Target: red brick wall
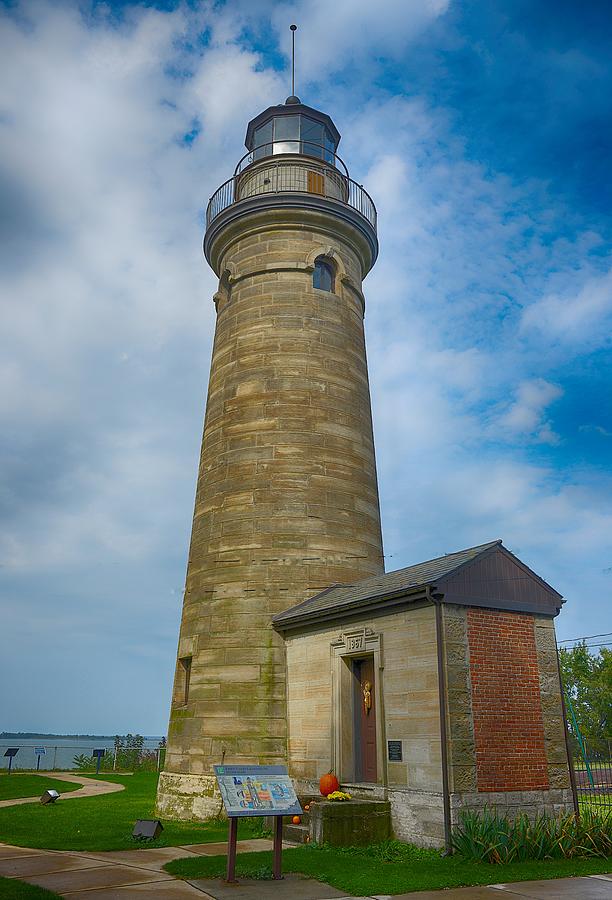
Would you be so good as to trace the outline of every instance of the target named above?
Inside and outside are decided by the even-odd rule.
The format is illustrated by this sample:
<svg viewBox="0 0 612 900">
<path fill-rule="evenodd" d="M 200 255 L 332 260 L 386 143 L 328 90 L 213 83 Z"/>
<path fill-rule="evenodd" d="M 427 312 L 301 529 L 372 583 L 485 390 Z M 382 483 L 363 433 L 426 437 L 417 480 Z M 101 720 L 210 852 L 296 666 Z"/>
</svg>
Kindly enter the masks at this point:
<svg viewBox="0 0 612 900">
<path fill-rule="evenodd" d="M 482 792 L 543 789 L 549 788 L 533 618 L 531 615 L 470 608 L 467 613 L 468 635 L 478 790 Z"/>
</svg>

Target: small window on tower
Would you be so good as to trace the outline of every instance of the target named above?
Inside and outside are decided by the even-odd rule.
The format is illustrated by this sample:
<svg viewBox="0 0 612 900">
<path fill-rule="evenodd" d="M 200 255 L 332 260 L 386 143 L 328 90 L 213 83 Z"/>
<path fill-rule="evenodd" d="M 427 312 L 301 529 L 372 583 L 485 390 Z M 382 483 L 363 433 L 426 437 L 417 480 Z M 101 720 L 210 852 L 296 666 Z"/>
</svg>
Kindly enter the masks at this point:
<svg viewBox="0 0 612 900">
<path fill-rule="evenodd" d="M 315 259 L 315 265 L 313 273 L 313 287 L 323 291 L 334 292 L 334 270 L 331 263 L 322 258 Z"/>
<path fill-rule="evenodd" d="M 184 657 L 178 659 L 174 696 L 174 701 L 176 705 L 181 706 L 187 705 L 189 696 L 190 679 L 192 664 L 192 657 Z"/>
</svg>

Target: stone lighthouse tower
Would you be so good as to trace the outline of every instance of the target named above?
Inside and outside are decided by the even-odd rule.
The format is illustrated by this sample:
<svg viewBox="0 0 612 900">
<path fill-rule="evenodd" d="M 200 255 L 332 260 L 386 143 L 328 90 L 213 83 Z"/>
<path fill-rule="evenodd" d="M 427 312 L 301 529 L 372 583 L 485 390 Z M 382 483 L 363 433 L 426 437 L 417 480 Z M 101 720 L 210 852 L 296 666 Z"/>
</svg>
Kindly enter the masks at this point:
<svg viewBox="0 0 612 900">
<path fill-rule="evenodd" d="M 289 96 L 285 104 L 269 107 L 247 125 L 246 153 L 232 177 L 216 191 L 208 205 L 204 254 L 220 281 L 214 299 L 217 317 L 173 695 L 165 769 L 159 782 L 158 811 L 169 817 L 205 817 L 218 811 L 212 766 L 217 763 L 279 763 L 287 761 L 286 663 L 284 638 L 270 625 L 273 616 L 335 584 L 350 583 L 384 572 L 363 320 L 362 281 L 377 257 L 376 210 L 367 192 L 353 180 L 336 152 L 341 137 L 330 117 Z"/>
</svg>

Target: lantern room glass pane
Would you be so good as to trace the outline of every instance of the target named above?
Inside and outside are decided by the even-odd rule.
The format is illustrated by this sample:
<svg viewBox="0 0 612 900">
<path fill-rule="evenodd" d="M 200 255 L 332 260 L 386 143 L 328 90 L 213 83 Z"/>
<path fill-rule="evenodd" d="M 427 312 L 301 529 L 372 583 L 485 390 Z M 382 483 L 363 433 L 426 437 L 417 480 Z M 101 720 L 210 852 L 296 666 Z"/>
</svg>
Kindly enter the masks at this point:
<svg viewBox="0 0 612 900">
<path fill-rule="evenodd" d="M 275 140 L 299 139 L 299 123 L 300 117 L 296 115 L 297 116 L 280 116 L 275 119 Z"/>
<path fill-rule="evenodd" d="M 270 120 L 255 130 L 254 139 L 254 159 L 258 159 L 272 154 L 273 122 L 274 121 Z"/>
<path fill-rule="evenodd" d="M 324 151 L 322 146 L 324 142 L 324 130 L 322 124 L 304 116 L 303 115 L 301 123 L 301 134 L 303 153 L 320 158 L 323 158 Z"/>
<path fill-rule="evenodd" d="M 330 163 L 334 163 L 335 159 L 334 157 L 336 144 L 331 135 L 326 128 L 324 131 L 324 140 L 325 150 L 324 157 L 326 161 Z"/>
<path fill-rule="evenodd" d="M 274 119 L 274 154 L 291 153 L 300 153 L 299 134 L 299 122 L 300 116 L 281 116 Z"/>
</svg>

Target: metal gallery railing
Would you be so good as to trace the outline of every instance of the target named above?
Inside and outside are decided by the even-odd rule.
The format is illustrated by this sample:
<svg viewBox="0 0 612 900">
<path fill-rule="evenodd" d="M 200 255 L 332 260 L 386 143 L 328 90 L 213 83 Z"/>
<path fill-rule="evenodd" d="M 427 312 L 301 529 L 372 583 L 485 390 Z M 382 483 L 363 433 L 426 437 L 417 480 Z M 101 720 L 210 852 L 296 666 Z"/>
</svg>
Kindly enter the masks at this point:
<svg viewBox="0 0 612 900">
<path fill-rule="evenodd" d="M 271 158 L 267 161 L 261 161 L 229 179 L 216 190 L 208 204 L 206 214 L 207 229 L 218 215 L 234 204 L 257 195 L 276 193 L 302 193 L 322 196 L 349 206 L 361 215 L 376 229 L 377 217 L 376 208 L 372 199 L 365 188 L 335 168 L 312 164 L 293 157 L 287 159 Z"/>
<path fill-rule="evenodd" d="M 345 162 L 331 148 L 325 145 L 303 140 L 286 140 L 269 142 L 258 146 L 249 151 L 240 159 L 234 171 L 234 175 L 239 175 L 253 164 L 274 156 L 285 155 L 316 158 L 338 169 L 349 179 L 349 172 Z"/>
</svg>

